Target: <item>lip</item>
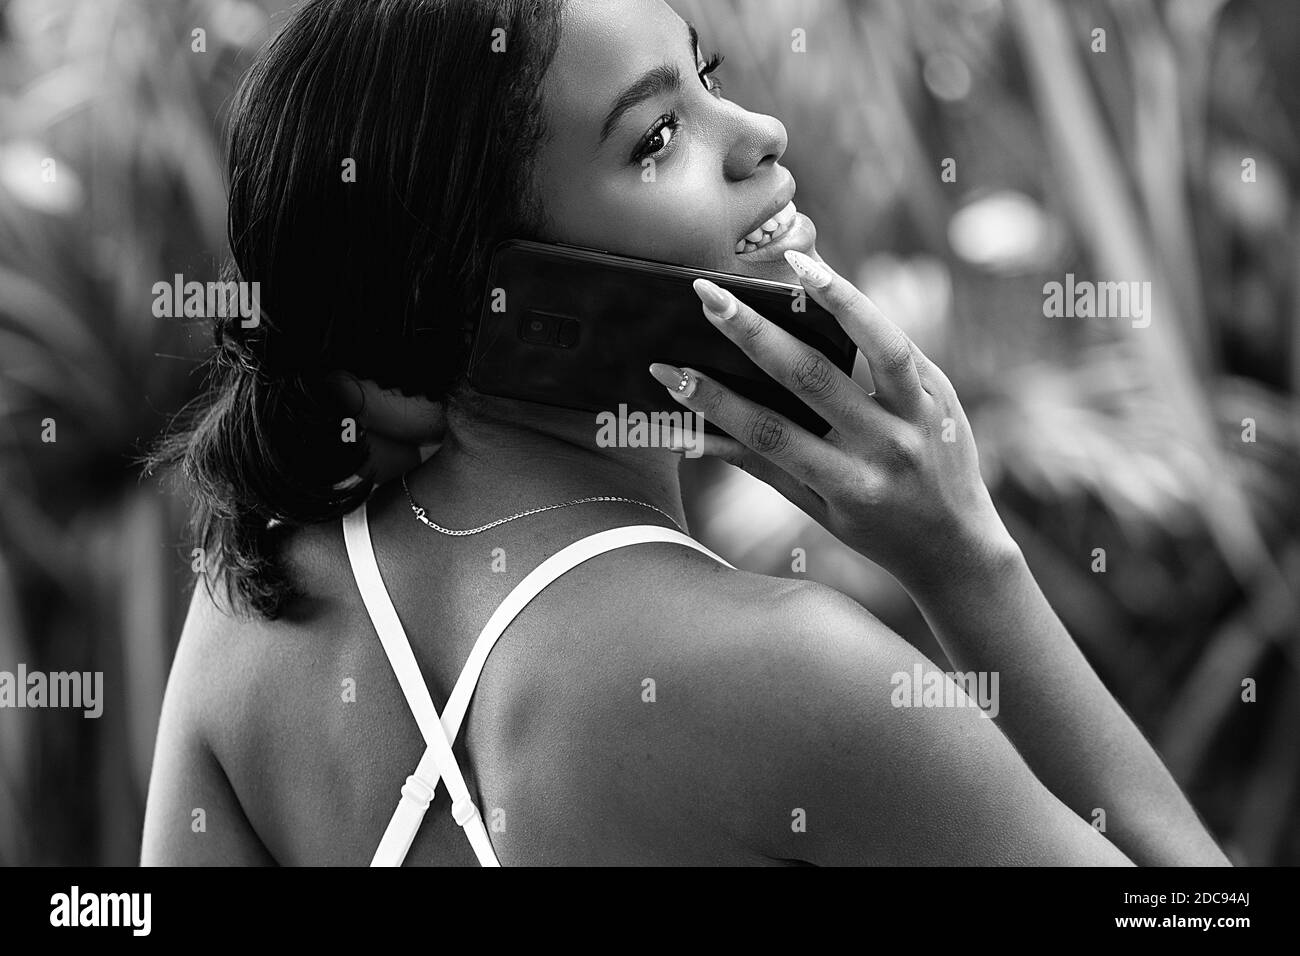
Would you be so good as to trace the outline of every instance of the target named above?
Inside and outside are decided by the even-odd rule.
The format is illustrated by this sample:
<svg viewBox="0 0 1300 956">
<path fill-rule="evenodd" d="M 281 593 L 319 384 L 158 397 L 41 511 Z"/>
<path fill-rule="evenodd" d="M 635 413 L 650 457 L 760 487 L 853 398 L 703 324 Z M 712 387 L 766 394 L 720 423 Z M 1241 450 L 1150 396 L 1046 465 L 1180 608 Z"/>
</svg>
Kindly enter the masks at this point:
<svg viewBox="0 0 1300 956">
<path fill-rule="evenodd" d="M 733 242 L 737 242 L 760 227 L 793 201 L 796 191 L 796 183 L 792 175 L 787 172 L 785 179 L 781 186 L 776 192 L 772 200 L 766 204 L 765 211 L 752 222 L 739 234 Z"/>
<path fill-rule="evenodd" d="M 779 238 L 753 251 L 744 253 L 733 253 L 738 260 L 748 262 L 784 261 L 784 252 L 795 249 L 810 255 L 816 242 L 816 229 L 811 219 L 801 212 L 796 212 L 794 219 L 787 231 Z"/>
</svg>

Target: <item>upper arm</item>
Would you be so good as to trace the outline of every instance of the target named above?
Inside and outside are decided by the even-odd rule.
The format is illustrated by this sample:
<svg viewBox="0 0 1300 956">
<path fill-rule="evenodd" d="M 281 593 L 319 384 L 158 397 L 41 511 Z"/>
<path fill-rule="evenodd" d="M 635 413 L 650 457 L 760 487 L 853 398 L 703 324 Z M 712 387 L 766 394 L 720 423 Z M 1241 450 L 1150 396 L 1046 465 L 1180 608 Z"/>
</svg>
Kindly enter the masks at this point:
<svg viewBox="0 0 1300 956">
<path fill-rule="evenodd" d="M 223 664 L 221 653 L 223 618 L 198 580 L 166 688 L 152 766 L 145 813 L 141 865 L 255 865 L 275 862 L 251 827 L 227 776 L 209 744 L 208 722 L 220 713 L 220 693 L 214 693 Z"/>
<path fill-rule="evenodd" d="M 753 706 L 736 732 L 750 742 L 747 758 L 752 768 L 748 783 L 761 805 L 754 844 L 770 855 L 822 864 L 896 864 L 896 865 L 1125 865 L 1131 862 L 1095 828 L 1073 812 L 1042 785 L 997 725 L 960 692 L 940 697 L 948 706 L 909 706 L 903 691 L 910 690 L 919 664 L 923 678 L 947 688 L 950 678 L 923 676 L 941 670 L 851 599 L 821 585 L 802 585 L 784 600 L 774 624 L 745 656 L 739 670 Z"/>
</svg>

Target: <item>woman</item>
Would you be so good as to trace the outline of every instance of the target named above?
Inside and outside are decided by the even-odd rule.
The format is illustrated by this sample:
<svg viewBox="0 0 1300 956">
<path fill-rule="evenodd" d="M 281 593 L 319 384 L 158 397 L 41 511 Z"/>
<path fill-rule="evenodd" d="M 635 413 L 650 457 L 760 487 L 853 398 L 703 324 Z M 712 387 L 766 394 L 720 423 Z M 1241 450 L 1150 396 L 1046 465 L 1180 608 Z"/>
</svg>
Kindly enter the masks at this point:
<svg viewBox="0 0 1300 956">
<path fill-rule="evenodd" d="M 230 239 L 239 277 L 260 282 L 261 322 L 218 321 L 217 372 L 210 398 L 157 454 L 191 478 L 209 587 L 196 587 L 166 695 L 145 822 L 144 863 L 418 864 L 1226 864 L 1226 860 L 1148 744 L 1092 672 L 1040 592 L 983 487 L 966 418 L 947 378 L 859 293 L 816 258 L 812 223 L 786 208 L 793 195 L 783 124 L 726 100 L 692 30 L 666 4 L 644 0 L 497 0 L 490 2 L 316 0 L 302 7 L 251 70 L 235 102 L 231 127 Z M 700 286 L 702 316 L 835 426 L 828 439 L 813 438 L 689 368 L 653 367 L 669 394 L 740 440 L 711 439 L 710 451 L 760 476 L 908 587 L 959 671 L 998 676 L 996 720 L 951 692 L 945 706 L 902 706 L 898 678 L 936 668 L 854 601 L 824 586 L 745 573 L 686 543 L 675 456 L 669 449 L 599 447 L 591 414 L 472 394 L 461 377 L 489 248 L 518 235 L 802 284 L 839 319 L 869 361 L 877 391 L 870 395 L 749 309 Z M 528 573 L 568 545 L 631 525 L 639 543 L 597 553 L 548 581 L 509 623 L 458 709 L 448 698 L 490 617 Z M 442 441 L 435 455 L 403 460 L 403 448 Z M 758 248 L 744 238 L 781 211 Z"/>
</svg>

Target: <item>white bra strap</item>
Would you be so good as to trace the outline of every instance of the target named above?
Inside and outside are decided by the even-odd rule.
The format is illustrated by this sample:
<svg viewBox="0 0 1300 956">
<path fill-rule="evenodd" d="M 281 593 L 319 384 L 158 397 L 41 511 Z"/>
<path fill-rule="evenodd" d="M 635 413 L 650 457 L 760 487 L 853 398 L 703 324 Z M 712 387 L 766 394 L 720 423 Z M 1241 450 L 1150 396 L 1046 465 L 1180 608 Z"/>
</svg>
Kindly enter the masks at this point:
<svg viewBox="0 0 1300 956">
<path fill-rule="evenodd" d="M 452 802 L 452 815 L 466 833 L 481 864 L 491 866 L 499 865 L 450 745 L 450 739 L 441 722 L 396 611 L 383 584 L 370 538 L 365 503 L 343 518 L 345 542 L 358 587 L 390 663 L 428 747 L 416 773 L 409 776 L 402 790 L 402 798 L 371 865 L 400 865 L 437 787 L 439 776 L 445 781 Z"/>
<path fill-rule="evenodd" d="M 496 610 L 483 628 L 449 697 L 444 712 L 444 725 L 451 740 L 455 740 L 486 661 L 493 647 L 506 628 L 523 608 L 551 583 L 576 566 L 602 553 L 640 543 L 665 542 L 681 544 L 699 550 L 730 568 L 735 568 L 699 542 L 676 530 L 654 525 L 635 525 L 616 528 L 596 533 L 574 542 L 541 563 L 518 584 Z"/>
<path fill-rule="evenodd" d="M 489 654 L 506 628 L 523 608 L 551 583 L 576 566 L 602 553 L 635 544 L 659 542 L 675 543 L 694 548 L 730 568 L 735 567 L 694 539 L 674 529 L 650 525 L 620 527 L 591 535 L 571 544 L 544 561 L 520 581 L 493 614 L 481 632 L 451 693 L 442 715 L 441 722 L 449 740 L 455 741 Z M 402 846 L 402 854 L 395 865 L 399 865 L 420 823 L 420 817 L 405 816 L 400 821 L 395 813 L 385 840 L 391 835 L 393 844 Z M 430 747 L 422 757 L 417 774 L 424 776 L 434 785 L 437 781 L 437 765 Z"/>
<path fill-rule="evenodd" d="M 473 804 L 459 767 L 451 750 L 488 656 L 502 633 L 524 607 L 553 581 L 580 564 L 600 554 L 639 543 L 666 542 L 692 547 L 730 568 L 735 567 L 697 541 L 676 530 L 652 525 L 625 526 L 590 535 L 569 545 L 537 566 L 517 584 L 484 626 L 439 718 L 396 612 L 380 575 L 370 538 L 364 504 L 343 518 L 345 541 L 361 594 L 427 745 L 418 766 L 402 788 L 402 797 L 373 859 L 371 866 L 401 866 L 441 778 L 445 778 L 453 803 L 453 815 L 465 831 L 481 865 L 499 866 L 477 807 Z"/>
</svg>

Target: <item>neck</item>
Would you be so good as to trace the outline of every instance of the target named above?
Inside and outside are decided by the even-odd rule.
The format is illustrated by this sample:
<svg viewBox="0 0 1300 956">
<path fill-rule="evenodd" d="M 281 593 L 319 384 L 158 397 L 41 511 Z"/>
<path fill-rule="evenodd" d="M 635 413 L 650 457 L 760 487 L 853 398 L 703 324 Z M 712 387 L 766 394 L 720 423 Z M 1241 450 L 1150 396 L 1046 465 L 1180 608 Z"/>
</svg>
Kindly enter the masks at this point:
<svg viewBox="0 0 1300 956">
<path fill-rule="evenodd" d="M 447 405 L 447 430 L 439 451 L 407 475 L 409 489 L 433 520 L 454 527 L 473 527 L 519 512 L 584 497 L 606 495 L 632 498 L 661 509 L 686 530 L 678 472 L 679 456 L 661 447 L 601 447 L 596 444 L 597 426 L 595 414 L 477 395 L 470 399 L 453 397 Z M 645 512 L 645 523 L 662 523 L 662 516 L 633 504 L 601 503 L 595 507 L 609 508 L 609 527 L 628 524 L 628 509 Z"/>
</svg>

